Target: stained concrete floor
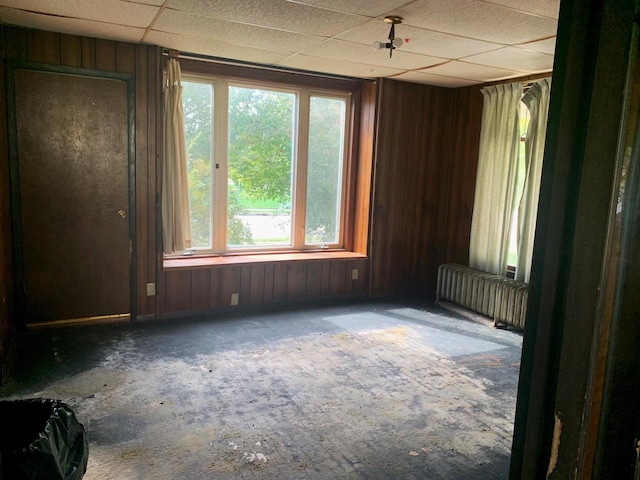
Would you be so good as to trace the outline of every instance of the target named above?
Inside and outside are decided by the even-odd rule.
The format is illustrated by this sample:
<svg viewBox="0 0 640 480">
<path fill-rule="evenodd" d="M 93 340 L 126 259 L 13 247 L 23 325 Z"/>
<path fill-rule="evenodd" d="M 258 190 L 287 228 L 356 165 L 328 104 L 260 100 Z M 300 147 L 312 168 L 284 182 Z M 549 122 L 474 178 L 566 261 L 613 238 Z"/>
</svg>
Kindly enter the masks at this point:
<svg viewBox="0 0 640 480">
<path fill-rule="evenodd" d="M 34 331 L 19 336 L 13 380 L 0 390 L 0 398 L 48 397 L 67 401 L 89 433 L 90 455 L 86 479 L 417 479 L 507 479 L 522 337 L 518 333 L 488 328 L 436 307 L 386 303 L 359 303 L 321 308 L 254 314 L 228 312 L 225 316 Z"/>
</svg>

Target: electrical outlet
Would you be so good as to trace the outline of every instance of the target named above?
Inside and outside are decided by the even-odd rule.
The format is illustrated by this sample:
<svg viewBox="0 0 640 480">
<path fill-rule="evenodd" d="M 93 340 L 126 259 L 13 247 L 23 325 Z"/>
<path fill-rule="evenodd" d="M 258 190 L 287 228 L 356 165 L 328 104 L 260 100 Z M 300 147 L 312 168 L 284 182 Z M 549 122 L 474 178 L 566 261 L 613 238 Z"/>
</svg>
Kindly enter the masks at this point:
<svg viewBox="0 0 640 480">
<path fill-rule="evenodd" d="M 156 287 L 155 283 L 147 283 L 146 287 L 147 289 L 147 296 L 155 296 L 156 294 Z"/>
<path fill-rule="evenodd" d="M 352 280 L 356 280 L 360 277 L 358 276 L 359 274 L 358 269 L 352 269 Z"/>
<path fill-rule="evenodd" d="M 239 303 L 239 294 L 237 293 L 233 293 L 231 296 L 231 304 L 232 306 L 240 304 Z"/>
</svg>

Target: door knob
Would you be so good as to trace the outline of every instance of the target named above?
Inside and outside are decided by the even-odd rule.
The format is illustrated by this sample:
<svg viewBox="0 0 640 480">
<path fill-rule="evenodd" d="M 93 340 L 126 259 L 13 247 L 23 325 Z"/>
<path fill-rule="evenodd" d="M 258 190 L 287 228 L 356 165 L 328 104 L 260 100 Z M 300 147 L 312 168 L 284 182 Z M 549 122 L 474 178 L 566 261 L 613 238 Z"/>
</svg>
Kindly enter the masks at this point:
<svg viewBox="0 0 640 480">
<path fill-rule="evenodd" d="M 125 211 L 121 210 L 120 209 L 117 213 L 117 215 L 121 218 L 125 218 L 126 216 L 126 215 Z"/>
</svg>

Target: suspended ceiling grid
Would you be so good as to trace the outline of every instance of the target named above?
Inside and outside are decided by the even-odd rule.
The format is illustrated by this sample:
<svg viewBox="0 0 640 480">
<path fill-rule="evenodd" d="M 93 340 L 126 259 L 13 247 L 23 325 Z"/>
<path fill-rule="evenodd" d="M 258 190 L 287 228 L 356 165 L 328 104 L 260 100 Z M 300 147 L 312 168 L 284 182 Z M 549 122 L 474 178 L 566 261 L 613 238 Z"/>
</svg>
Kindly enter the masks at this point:
<svg viewBox="0 0 640 480">
<path fill-rule="evenodd" d="M 312 0 L 0 0 L 0 22 L 7 24 L 137 43 L 153 44 L 182 51 L 268 65 L 364 78 L 391 77 L 401 80 L 447 87 L 458 87 L 552 71 L 559 0 Z M 389 58 L 389 50 L 376 51 L 372 47 L 373 41 L 386 39 L 390 27 L 382 21 L 387 14 L 404 17 L 404 23 L 396 27 L 396 36 L 405 39 L 405 44 Z"/>
</svg>

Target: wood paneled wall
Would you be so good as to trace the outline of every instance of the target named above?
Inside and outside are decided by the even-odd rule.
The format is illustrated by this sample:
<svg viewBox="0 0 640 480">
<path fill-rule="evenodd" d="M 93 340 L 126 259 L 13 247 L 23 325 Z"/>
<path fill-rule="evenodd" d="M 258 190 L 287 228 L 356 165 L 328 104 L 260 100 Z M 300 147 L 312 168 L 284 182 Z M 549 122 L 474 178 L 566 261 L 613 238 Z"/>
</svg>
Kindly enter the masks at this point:
<svg viewBox="0 0 640 480">
<path fill-rule="evenodd" d="M 361 297 L 367 295 L 368 279 L 367 259 L 362 259 L 349 260 L 273 262 L 208 268 L 188 269 L 175 269 L 163 272 L 163 280 L 159 298 L 159 314 L 170 314 L 175 312 L 202 311 L 231 306 L 231 294 L 238 293 L 240 306 L 309 301 L 333 297 Z M 358 269 L 358 279 L 352 279 L 352 269 Z"/>
<path fill-rule="evenodd" d="M 135 76 L 136 142 L 135 146 L 136 202 L 137 281 L 138 287 L 137 314 L 155 314 L 156 303 L 155 298 L 146 296 L 146 283 L 156 282 L 156 179 L 158 151 L 157 146 L 157 131 L 159 108 L 158 97 L 161 84 L 160 51 L 155 47 L 50 32 L 4 26 L 2 30 L 5 59 L 9 61 L 19 61 L 131 74 Z M 6 125 L 2 124 L 0 142 L 4 157 L 2 164 L 2 175 L 8 168 Z M 10 223 L 0 216 L 2 222 L 2 249 L 11 244 Z M 6 214 L 4 205 L 9 205 L 8 190 L 1 176 L 3 183 L 0 189 L 2 209 L 0 215 Z M 2 82 L 2 102 L 6 102 L 6 93 Z M 10 252 L 7 261 L 11 265 Z M 6 116 L 2 115 L 3 123 Z"/>
<path fill-rule="evenodd" d="M 347 296 L 391 296 L 417 293 L 429 299 L 435 287 L 438 265 L 450 261 L 467 262 L 482 102 L 479 88 L 448 89 L 388 80 L 362 86 L 360 97 L 361 113 L 357 121 L 360 129 L 356 136 L 359 165 L 353 183 L 358 195 L 353 228 L 359 232 L 355 237 L 354 251 L 368 254 L 370 259 L 280 262 L 174 270 L 164 270 L 159 246 L 158 215 L 160 164 L 159 142 L 161 69 L 160 51 L 154 47 L 19 28 L 3 27 L 5 58 L 67 66 L 130 73 L 136 78 L 137 306 L 138 315 L 149 316 L 207 310 L 230 305 L 231 293 L 240 293 L 240 305 L 254 305 Z M 3 240 L 10 240 L 7 188 L 1 188 L 2 206 L 0 212 Z M 3 275 L 11 277 L 10 241 L 2 241 Z M 0 141 L 5 157 L 0 174 L 0 181 L 6 185 L 7 153 L 6 128 L 3 124 Z M 156 283 L 157 297 L 146 296 L 146 283 Z M 369 181 L 375 168 L 375 193 L 372 199 Z M 359 269 L 359 279 L 351 280 L 352 269 Z M 6 100 L 3 88 L 1 109 Z M 375 167 L 371 159 L 375 155 Z"/>
<path fill-rule="evenodd" d="M 232 293 L 239 293 L 239 305 L 254 305 L 368 295 L 368 259 L 338 259 L 263 263 L 203 268 L 163 269 L 159 227 L 159 205 L 161 165 L 161 124 L 160 111 L 162 63 L 159 48 L 15 27 L 2 27 L 5 59 L 134 74 L 136 86 L 136 169 L 137 315 L 148 317 L 209 310 L 230 305 Z M 371 188 L 372 152 L 376 102 L 376 86 L 372 83 L 364 85 L 362 96 L 356 100 L 362 103 L 362 116 L 355 119 L 359 129 L 354 138 L 358 143 L 359 167 L 353 181 L 357 209 L 353 226 L 359 233 L 356 251 L 366 254 L 369 218 L 368 214 Z M 9 278 L 2 288 L 9 289 L 13 282 L 11 275 L 11 242 L 8 177 L 7 129 L 4 123 L 0 127 L 2 134 L 0 141 L 4 157 L 0 172 L 0 192 L 2 203 L 0 210 L 1 236 L 2 274 Z M 146 283 L 156 283 L 157 296 L 146 296 Z M 0 327 L 9 328 L 9 315 L 2 315 Z M 6 94 L 3 83 L 0 109 L 4 109 Z M 352 269 L 358 269 L 358 279 L 352 280 Z M 12 298 L 11 291 L 6 291 L 6 298 Z M 10 335 L 2 335 L 3 342 Z"/>
<path fill-rule="evenodd" d="M 371 292 L 373 296 L 419 295 L 426 299 L 433 299 L 437 277 L 437 269 L 440 264 L 450 262 L 466 263 L 468 259 L 469 238 L 474 195 L 482 105 L 482 96 L 478 87 L 450 89 L 386 80 L 381 81 L 379 97 L 372 241 Z"/>
<path fill-rule="evenodd" d="M 0 67 L 0 386 L 3 382 L 13 331 L 13 291 L 12 258 L 12 244 L 9 189 L 10 191 L 9 156 L 7 134 L 7 117 L 5 88 L 5 69 Z M 0 46 L 4 58 L 5 45 L 3 41 Z"/>
</svg>

